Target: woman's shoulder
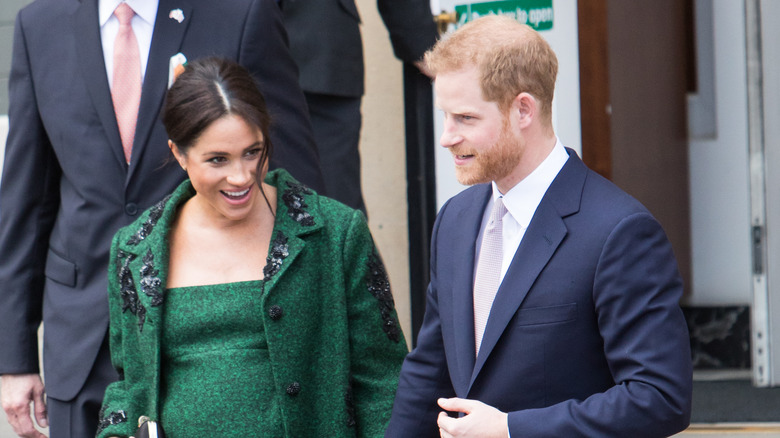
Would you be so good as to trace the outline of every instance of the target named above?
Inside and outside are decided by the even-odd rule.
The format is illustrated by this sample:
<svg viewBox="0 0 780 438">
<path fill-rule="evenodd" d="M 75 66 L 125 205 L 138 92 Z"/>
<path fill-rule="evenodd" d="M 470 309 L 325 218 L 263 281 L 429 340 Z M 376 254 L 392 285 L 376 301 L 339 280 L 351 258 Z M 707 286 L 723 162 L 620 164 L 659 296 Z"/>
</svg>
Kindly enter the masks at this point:
<svg viewBox="0 0 780 438">
<path fill-rule="evenodd" d="M 366 219 L 362 212 L 346 205 L 332 198 L 322 195 L 318 195 L 318 200 L 320 208 L 321 214 L 333 220 L 345 220 L 362 218 Z"/>
<path fill-rule="evenodd" d="M 265 180 L 265 182 L 277 188 L 277 203 L 278 209 L 290 216 L 301 225 L 310 226 L 318 223 L 322 225 L 340 224 L 349 223 L 355 220 L 365 220 L 363 213 L 338 201 L 321 194 L 299 182 L 284 169 L 276 169 L 269 172 Z"/>
</svg>

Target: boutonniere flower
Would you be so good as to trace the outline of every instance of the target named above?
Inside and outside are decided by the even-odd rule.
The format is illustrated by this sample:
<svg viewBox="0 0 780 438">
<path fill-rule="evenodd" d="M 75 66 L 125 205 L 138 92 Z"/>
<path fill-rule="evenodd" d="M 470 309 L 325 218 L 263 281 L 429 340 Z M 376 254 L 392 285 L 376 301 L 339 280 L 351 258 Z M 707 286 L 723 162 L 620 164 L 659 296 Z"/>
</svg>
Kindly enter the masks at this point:
<svg viewBox="0 0 780 438">
<path fill-rule="evenodd" d="M 169 71 L 168 88 L 170 88 L 176 79 L 185 69 L 186 64 L 187 60 L 186 56 L 182 53 L 178 53 L 170 58 L 169 63 Z"/>
<path fill-rule="evenodd" d="M 169 18 L 176 20 L 178 23 L 182 23 L 183 19 L 185 18 L 182 10 L 180 9 L 172 9 L 169 14 Z"/>
</svg>

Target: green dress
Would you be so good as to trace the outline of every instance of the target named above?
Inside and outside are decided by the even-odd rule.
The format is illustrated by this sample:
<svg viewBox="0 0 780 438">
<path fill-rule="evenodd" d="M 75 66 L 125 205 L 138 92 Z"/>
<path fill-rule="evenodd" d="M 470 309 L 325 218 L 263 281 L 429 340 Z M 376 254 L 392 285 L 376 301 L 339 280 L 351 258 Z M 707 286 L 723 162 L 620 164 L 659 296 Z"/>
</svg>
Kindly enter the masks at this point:
<svg viewBox="0 0 780 438">
<path fill-rule="evenodd" d="M 283 437 L 284 433 L 279 404 L 272 390 L 274 386 L 267 341 L 260 309 L 262 280 L 177 288 L 167 290 L 167 301 L 163 319 L 162 338 L 161 424 L 169 438 L 206 436 L 221 437 Z"/>
<path fill-rule="evenodd" d="M 277 188 L 276 213 L 272 237 L 262 273 L 263 281 L 243 285 L 256 292 L 213 292 L 168 290 L 169 235 L 180 207 L 196 193 L 189 181 L 116 234 L 112 244 L 108 280 L 111 356 L 120 378 L 107 388 L 99 423 L 98 438 L 133 436 L 139 418 L 149 417 L 181 436 L 203 437 L 231 435 L 206 430 L 217 425 L 250 436 L 361 438 L 382 438 L 390 416 L 401 365 L 407 349 L 395 312 L 389 281 L 362 214 L 299 185 L 283 168 L 268 172 L 266 182 Z M 206 354 L 228 344 L 232 346 L 229 352 Z M 196 352 L 193 356 L 179 354 L 181 348 Z M 213 298 L 207 303 L 195 294 Z M 237 335 L 256 336 L 236 340 Z M 236 330 L 240 324 L 250 329 Z"/>
</svg>

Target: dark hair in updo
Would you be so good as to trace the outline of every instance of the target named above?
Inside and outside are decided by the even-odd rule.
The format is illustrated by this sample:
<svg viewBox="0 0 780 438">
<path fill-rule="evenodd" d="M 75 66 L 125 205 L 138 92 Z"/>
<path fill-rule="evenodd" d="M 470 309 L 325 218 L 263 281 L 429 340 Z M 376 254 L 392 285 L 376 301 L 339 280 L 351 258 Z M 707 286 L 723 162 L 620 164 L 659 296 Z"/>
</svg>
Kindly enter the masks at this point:
<svg viewBox="0 0 780 438">
<path fill-rule="evenodd" d="M 238 116 L 249 124 L 258 127 L 263 137 L 264 145 L 258 166 L 260 169 L 272 156 L 272 146 L 269 134 L 271 121 L 264 98 L 251 74 L 242 66 L 232 61 L 219 58 L 204 58 L 188 63 L 185 69 L 176 79 L 167 93 L 163 110 L 162 121 L 170 139 L 182 153 L 186 154 L 189 149 L 212 123 L 228 115 Z M 262 187 L 262 180 L 257 183 Z"/>
</svg>

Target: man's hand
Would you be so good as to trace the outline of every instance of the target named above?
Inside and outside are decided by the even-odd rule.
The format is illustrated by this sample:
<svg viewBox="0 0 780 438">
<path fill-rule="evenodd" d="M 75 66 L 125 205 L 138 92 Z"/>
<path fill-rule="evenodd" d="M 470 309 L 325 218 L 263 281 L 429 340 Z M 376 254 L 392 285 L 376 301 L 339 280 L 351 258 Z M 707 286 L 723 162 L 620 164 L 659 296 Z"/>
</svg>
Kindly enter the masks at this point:
<svg viewBox="0 0 780 438">
<path fill-rule="evenodd" d="M 7 374 L 0 377 L 0 392 L 3 410 L 5 411 L 9 422 L 17 436 L 25 438 L 46 438 L 46 436 L 35 429 L 31 418 L 30 403 L 33 403 L 35 417 L 38 425 L 43 428 L 48 427 L 48 421 L 44 396 L 44 386 L 39 374 Z"/>
<path fill-rule="evenodd" d="M 479 401 L 457 398 L 446 399 L 442 398 L 438 400 L 438 405 L 446 411 L 466 413 L 465 417 L 457 418 L 449 417 L 446 412 L 440 412 L 438 419 L 441 438 L 508 438 L 508 425 L 507 414 Z"/>
</svg>

